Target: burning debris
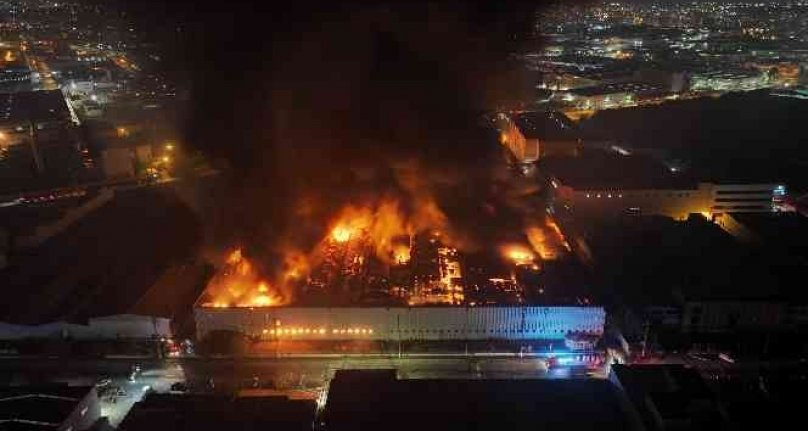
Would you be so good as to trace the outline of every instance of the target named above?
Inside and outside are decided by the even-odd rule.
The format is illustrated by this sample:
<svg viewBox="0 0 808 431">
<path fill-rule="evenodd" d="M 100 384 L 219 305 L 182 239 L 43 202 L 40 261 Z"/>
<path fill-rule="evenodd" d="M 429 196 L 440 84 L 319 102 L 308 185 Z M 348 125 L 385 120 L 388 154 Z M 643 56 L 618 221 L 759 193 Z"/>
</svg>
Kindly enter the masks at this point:
<svg viewBox="0 0 808 431">
<path fill-rule="evenodd" d="M 289 301 L 269 284 L 270 283 L 259 276 L 252 262 L 243 256 L 242 250 L 238 248 L 229 253 L 218 273 L 210 281 L 205 292 L 206 300 L 202 305 L 216 307 L 263 307 L 283 305 Z"/>
</svg>

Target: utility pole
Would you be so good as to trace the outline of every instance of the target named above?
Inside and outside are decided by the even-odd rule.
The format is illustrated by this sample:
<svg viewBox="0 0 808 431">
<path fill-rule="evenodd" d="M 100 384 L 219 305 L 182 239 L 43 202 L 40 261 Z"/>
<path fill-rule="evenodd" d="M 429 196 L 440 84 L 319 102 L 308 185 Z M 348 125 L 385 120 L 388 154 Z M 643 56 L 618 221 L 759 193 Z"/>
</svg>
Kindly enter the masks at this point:
<svg viewBox="0 0 808 431">
<path fill-rule="evenodd" d="M 398 358 L 401 359 L 402 355 L 401 337 L 400 322 L 400 314 L 397 314 L 397 332 L 396 330 L 398 337 Z"/>
<path fill-rule="evenodd" d="M 37 139 L 36 127 L 35 123 L 31 120 L 29 127 L 29 133 L 31 150 L 37 173 L 41 175 L 44 171 L 44 164 L 41 155 L 39 151 Z"/>
<path fill-rule="evenodd" d="M 644 358 L 646 355 L 648 336 L 649 336 L 650 322 L 646 319 L 644 326 L 644 333 L 642 343 L 642 347 L 641 356 Z"/>
</svg>

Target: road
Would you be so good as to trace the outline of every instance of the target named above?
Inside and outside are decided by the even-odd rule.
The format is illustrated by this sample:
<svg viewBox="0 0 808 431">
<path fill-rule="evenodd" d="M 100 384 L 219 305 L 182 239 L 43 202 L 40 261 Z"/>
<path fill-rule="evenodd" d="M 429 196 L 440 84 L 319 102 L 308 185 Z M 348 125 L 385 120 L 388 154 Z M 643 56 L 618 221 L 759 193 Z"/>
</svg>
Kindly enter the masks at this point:
<svg viewBox="0 0 808 431">
<path fill-rule="evenodd" d="M 39 73 L 41 81 L 41 88 L 44 90 L 55 90 L 59 89 L 58 83 L 53 77 L 51 69 L 41 58 L 30 55 L 28 57 L 30 66 L 33 70 Z"/>
<path fill-rule="evenodd" d="M 57 381 L 77 385 L 90 385 L 107 378 L 111 380 L 108 386 L 123 388 L 125 395 L 114 397 L 102 397 L 102 414 L 109 418 L 111 425 L 117 426 L 135 402 L 141 399 L 146 391 L 166 392 L 174 382 L 185 382 L 192 391 L 217 391 L 228 392 L 257 385 L 282 391 L 308 391 L 315 398 L 337 369 L 396 369 L 400 378 L 416 379 L 431 378 L 515 379 L 586 377 L 586 370 L 569 368 L 548 369 L 544 360 L 536 358 L 501 357 L 466 358 L 458 357 L 432 357 L 404 358 L 373 356 L 357 357 L 328 357 L 261 359 L 172 359 L 161 361 L 130 358 L 109 359 L 19 358 L 0 358 L 0 381 L 9 384 L 26 384 Z M 133 382 L 129 379 L 132 367 L 140 364 L 142 371 Z"/>
</svg>

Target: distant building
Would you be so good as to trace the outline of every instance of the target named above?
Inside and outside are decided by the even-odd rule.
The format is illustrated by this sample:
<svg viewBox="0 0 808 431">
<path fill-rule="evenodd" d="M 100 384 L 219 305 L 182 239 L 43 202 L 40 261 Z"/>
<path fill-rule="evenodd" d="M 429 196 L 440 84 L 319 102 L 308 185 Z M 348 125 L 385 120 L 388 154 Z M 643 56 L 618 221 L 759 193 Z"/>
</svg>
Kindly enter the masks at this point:
<svg viewBox="0 0 808 431">
<path fill-rule="evenodd" d="M 47 323 L 39 325 L 27 325 L 13 324 L 0 322 L 0 340 L 43 339 L 58 339 L 67 338 L 79 340 L 152 339 L 162 337 L 170 338 L 172 335 L 170 319 L 166 318 L 141 315 L 122 314 L 118 315 L 91 318 L 86 324 L 78 324 L 62 322 Z"/>
<path fill-rule="evenodd" d="M 669 94 L 670 90 L 661 84 L 642 82 L 622 82 L 572 89 L 565 92 L 558 92 L 552 97 L 557 101 L 579 110 L 597 110 L 621 108 L 635 106 L 649 99 L 655 99 Z"/>
<path fill-rule="evenodd" d="M 0 387 L 0 429 L 17 430 L 43 430 L 68 431 L 81 431 L 89 429 L 99 420 L 101 411 L 96 389 L 90 386 L 72 386 L 51 385 L 47 386 L 12 386 Z"/>
<path fill-rule="evenodd" d="M 3 87 L 7 92 L 9 88 L 23 88 L 30 87 L 31 79 L 31 71 L 25 60 L 25 56 L 16 48 L 0 48 L 0 87 Z"/>
<path fill-rule="evenodd" d="M 693 73 L 690 78 L 690 91 L 747 91 L 760 89 L 769 86 L 769 80 L 766 74 L 756 70 L 739 70 L 737 71 L 717 71 L 698 73 Z"/>
<path fill-rule="evenodd" d="M 703 214 L 709 218 L 716 214 L 742 212 L 772 212 L 775 192 L 780 185 L 775 183 L 738 183 L 700 182 L 682 173 L 673 172 L 667 167 L 647 157 L 636 155 L 622 155 L 612 152 L 589 150 L 576 158 L 560 157 L 543 159 L 538 166 L 550 179 L 556 203 L 573 209 L 577 214 L 605 215 L 626 213 L 637 214 L 663 215 L 682 220 L 695 213 Z"/>
<path fill-rule="evenodd" d="M 49 177 L 57 179 L 73 178 L 82 165 L 82 161 L 77 138 L 73 130 L 74 120 L 60 90 L 50 91 L 24 92 L 0 94 L 0 146 L 3 150 L 0 160 L 0 177 L 8 181 L 25 181 L 35 177 Z"/>
<path fill-rule="evenodd" d="M 534 162 L 543 157 L 558 155 L 577 155 L 581 148 L 582 144 L 575 131 L 574 124 L 563 114 L 559 112 L 525 112 L 508 117 L 503 114 L 498 115 L 496 122 L 501 133 L 500 142 L 509 148 L 514 156 L 519 162 L 526 163 Z"/>
<path fill-rule="evenodd" d="M 311 431 L 315 416 L 316 401 L 309 399 L 290 399 L 274 391 L 259 391 L 247 394 L 243 391 L 237 396 L 213 394 L 163 394 L 151 393 L 134 405 L 117 428 L 121 431 L 232 430 L 262 430 Z"/>
</svg>

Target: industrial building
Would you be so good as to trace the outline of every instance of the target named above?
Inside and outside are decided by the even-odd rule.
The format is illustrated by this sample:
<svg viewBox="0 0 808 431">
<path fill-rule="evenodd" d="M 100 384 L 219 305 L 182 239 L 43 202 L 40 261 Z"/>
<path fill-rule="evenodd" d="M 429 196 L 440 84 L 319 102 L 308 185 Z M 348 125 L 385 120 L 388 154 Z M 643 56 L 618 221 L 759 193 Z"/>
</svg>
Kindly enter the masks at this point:
<svg viewBox="0 0 808 431">
<path fill-rule="evenodd" d="M 769 84 L 766 74 L 755 70 L 739 70 L 735 71 L 713 71 L 693 74 L 690 78 L 690 89 L 693 91 L 746 91 L 755 90 L 767 87 Z"/>
<path fill-rule="evenodd" d="M 0 94 L 0 179 L 2 179 L 2 190 L 9 192 L 27 188 L 43 187 L 74 180 L 75 174 L 83 164 L 78 137 L 73 126 L 77 120 L 72 114 L 60 90 L 52 91 L 35 91 Z"/>
<path fill-rule="evenodd" d="M 621 82 L 573 89 L 566 91 L 559 91 L 553 97 L 568 105 L 572 106 L 577 109 L 592 110 L 613 109 L 634 106 L 647 99 L 657 99 L 669 94 L 668 88 L 661 84 L 641 82 Z"/>
<path fill-rule="evenodd" d="M 637 155 L 624 155 L 614 152 L 590 150 L 575 158 L 561 157 L 544 159 L 538 166 L 547 175 L 554 190 L 554 196 L 557 205 L 572 208 L 579 215 L 615 215 L 623 213 L 655 215 L 664 215 L 681 221 L 695 213 L 711 217 L 716 214 L 747 212 L 773 212 L 777 197 L 785 192 L 785 186 L 774 182 L 707 182 L 698 180 L 649 158 Z"/>
<path fill-rule="evenodd" d="M 49 339 L 57 339 L 68 338 L 78 340 L 88 340 L 148 339 L 172 336 L 170 319 L 166 318 L 142 315 L 122 314 L 118 315 L 90 318 L 86 325 L 63 322 L 55 322 L 38 325 L 23 325 L 0 322 L 0 340 Z"/>
<path fill-rule="evenodd" d="M 498 114 L 495 120 L 496 125 L 500 132 L 500 142 L 508 148 L 517 160 L 522 163 L 531 163 L 548 156 L 573 156 L 578 154 L 582 146 L 581 140 L 575 132 L 573 123 L 563 114 L 559 112 L 526 112 L 510 116 L 503 114 Z"/>
<path fill-rule="evenodd" d="M 265 339 L 332 340 L 410 340 L 414 341 L 469 340 L 499 339 L 504 340 L 563 340 L 570 334 L 602 335 L 604 329 L 605 313 L 603 307 L 566 306 L 452 307 L 398 307 L 336 308 L 314 307 L 214 307 L 196 306 L 195 317 L 198 338 L 203 339 L 210 331 L 227 330 Z"/>
<path fill-rule="evenodd" d="M 46 385 L 44 386 L 12 386 L 0 387 L 0 429 L 7 430 L 36 430 L 81 431 L 93 428 L 100 417 L 101 410 L 97 393 L 95 387 L 88 386 Z"/>
</svg>

